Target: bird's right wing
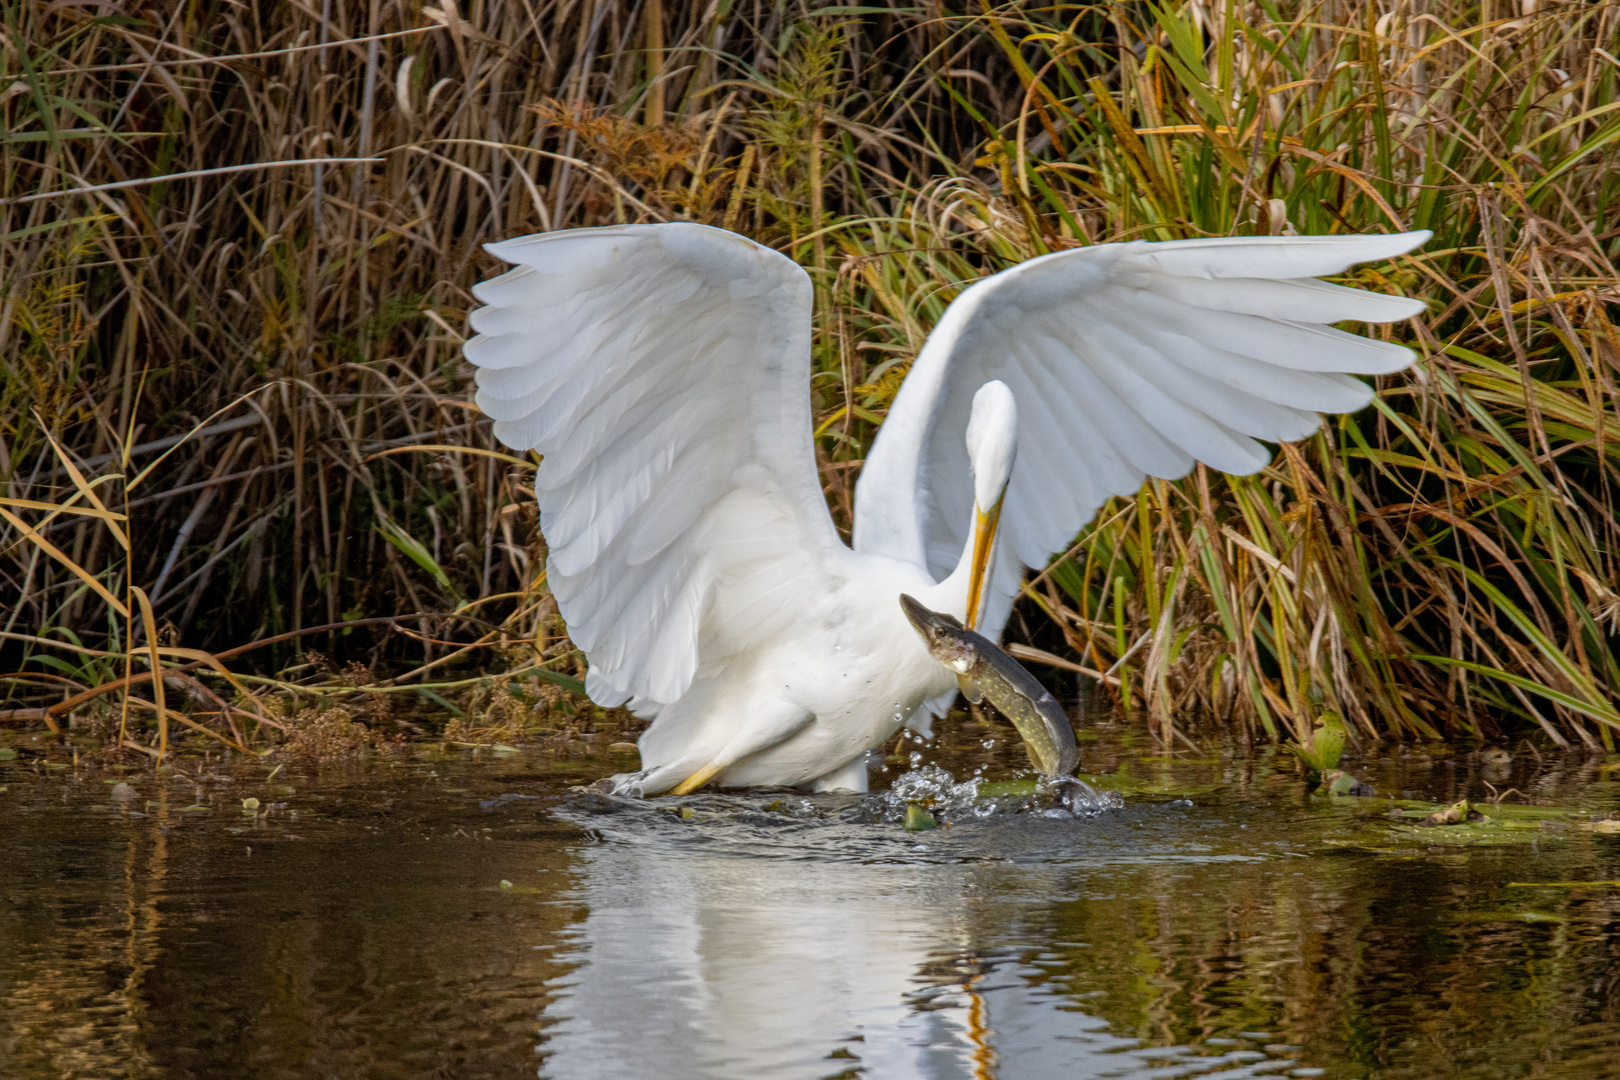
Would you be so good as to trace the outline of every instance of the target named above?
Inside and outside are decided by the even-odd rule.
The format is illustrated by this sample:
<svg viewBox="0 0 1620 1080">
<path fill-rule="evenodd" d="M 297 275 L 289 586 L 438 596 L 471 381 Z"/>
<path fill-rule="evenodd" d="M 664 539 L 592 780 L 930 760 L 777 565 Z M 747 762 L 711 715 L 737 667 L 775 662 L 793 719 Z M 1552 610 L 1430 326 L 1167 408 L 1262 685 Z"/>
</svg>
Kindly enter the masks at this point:
<svg viewBox="0 0 1620 1080">
<path fill-rule="evenodd" d="M 1232 474 L 1253 473 L 1270 462 L 1271 451 L 1259 442 L 1301 439 L 1319 427 L 1320 413 L 1356 410 L 1370 401 L 1373 387 L 1353 377 L 1399 371 L 1415 358 L 1409 349 L 1334 329 L 1338 321 L 1392 322 L 1421 312 L 1422 302 L 1313 280 L 1408 251 L 1428 238 L 1426 231 L 1396 235 L 1219 238 L 1102 244 L 1035 258 L 979 281 L 955 298 L 911 368 L 868 456 L 856 492 L 854 548 L 924 564 L 937 580 L 949 573 L 964 549 L 975 492 L 963 439 L 974 395 L 987 380 L 999 379 L 1012 390 L 1019 411 L 1017 456 L 1004 500 L 997 547 L 1014 558 L 998 558 L 981 629 L 988 637 L 1000 634 L 1024 566 L 1038 567 L 1067 546 L 1109 496 L 1135 493 L 1147 476 L 1178 479 L 1200 461 Z"/>
<path fill-rule="evenodd" d="M 478 370 L 476 405 L 495 420 L 494 434 L 508 446 L 542 453 L 535 483 L 548 554 L 548 582 L 573 639 L 591 661 L 587 687 L 598 704 L 630 704 L 645 714 L 684 695 L 702 663 L 716 663 L 794 609 L 783 596 L 823 592 L 815 574 L 847 549 L 837 537 L 819 483 L 813 453 L 809 397 L 811 285 L 804 271 L 784 256 L 736 234 L 688 222 L 563 231 L 491 244 L 488 251 L 518 267 L 473 289 L 485 306 L 469 317 L 477 334 L 463 350 Z"/>
</svg>

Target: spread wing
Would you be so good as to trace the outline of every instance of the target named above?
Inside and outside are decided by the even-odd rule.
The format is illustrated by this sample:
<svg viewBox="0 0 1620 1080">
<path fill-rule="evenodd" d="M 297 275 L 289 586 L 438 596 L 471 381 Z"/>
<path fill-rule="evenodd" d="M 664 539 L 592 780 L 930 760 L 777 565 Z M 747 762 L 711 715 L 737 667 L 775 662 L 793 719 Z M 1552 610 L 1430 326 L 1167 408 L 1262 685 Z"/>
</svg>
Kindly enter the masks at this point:
<svg viewBox="0 0 1620 1080">
<path fill-rule="evenodd" d="M 805 272 L 785 257 L 736 234 L 688 222 L 578 230 L 513 239 L 487 248 L 518 267 L 473 289 L 485 306 L 472 313 L 466 357 L 478 367 L 476 405 L 495 420 L 494 434 L 509 446 L 541 452 L 536 487 L 548 555 L 548 581 L 573 638 L 590 660 L 589 692 L 602 705 L 630 703 L 644 714 L 685 694 L 699 668 L 758 638 L 762 624 L 783 617 L 782 590 L 805 588 L 832 551 L 848 552 L 833 527 L 819 484 L 812 449 L 809 388 L 812 287 Z"/>
<path fill-rule="evenodd" d="M 1313 279 L 1406 252 L 1429 238 L 1427 231 L 1385 236 L 1227 238 L 1097 245 L 1036 258 L 973 284 L 952 302 L 908 374 L 868 457 L 856 492 L 855 550 L 909 559 L 943 579 L 961 556 L 972 514 L 973 486 L 964 438 L 973 395 L 987 380 L 1000 379 L 1014 392 L 1019 416 L 1017 455 L 1002 510 L 998 560 L 987 600 L 984 633 L 999 635 L 1025 566 L 1038 567 L 1067 546 L 1109 496 L 1135 493 L 1146 477 L 1180 478 L 1198 461 L 1232 474 L 1253 473 L 1268 464 L 1272 452 L 1259 442 L 1302 439 L 1320 426 L 1320 413 L 1356 410 L 1371 401 L 1372 386 L 1354 377 L 1402 370 L 1415 359 L 1410 349 L 1332 329 L 1338 321 L 1388 322 L 1409 318 L 1424 308 L 1419 301 L 1341 287 Z"/>
</svg>

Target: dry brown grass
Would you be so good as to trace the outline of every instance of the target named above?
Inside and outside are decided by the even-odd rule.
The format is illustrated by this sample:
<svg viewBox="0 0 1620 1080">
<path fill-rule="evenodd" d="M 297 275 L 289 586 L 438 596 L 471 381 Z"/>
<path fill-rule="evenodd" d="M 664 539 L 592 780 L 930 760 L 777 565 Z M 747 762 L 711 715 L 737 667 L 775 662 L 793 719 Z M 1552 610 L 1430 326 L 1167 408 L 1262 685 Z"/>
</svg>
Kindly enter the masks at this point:
<svg viewBox="0 0 1620 1080">
<path fill-rule="evenodd" d="M 458 351 L 470 284 L 496 268 L 478 244 L 529 230 L 684 217 L 738 228 L 799 258 L 818 281 L 816 412 L 829 499 L 842 526 L 865 447 L 926 331 L 961 284 L 1015 260 L 1068 244 L 1248 231 L 1436 230 L 1419 256 L 1359 273 L 1361 284 L 1425 295 L 1431 317 L 1397 331 L 1427 357 L 1413 376 L 1388 380 L 1377 409 L 1339 422 L 1249 480 L 1201 474 L 1110 505 L 1078 549 L 1035 581 L 1022 611 L 1032 645 L 1094 674 L 1167 740 L 1182 717 L 1203 713 L 1252 733 L 1298 733 L 1329 708 L 1357 735 L 1483 733 L 1530 722 L 1556 740 L 1613 745 L 1620 591 L 1615 561 L 1616 210 L 1620 202 L 1615 0 L 1477 5 L 1455 2 L 1049 6 L 943 7 L 855 17 L 744 1 L 720 6 L 492 0 L 464 7 L 304 2 L 66 5 L 14 1 L 5 7 L 0 237 L 0 478 L 6 486 L 0 553 L 0 629 L 16 696 L 49 701 L 242 642 L 337 623 L 306 639 L 326 650 L 414 671 L 377 690 L 465 694 L 464 664 L 579 674 L 539 573 L 544 558 L 524 461 L 503 454 L 473 409 Z M 347 625 L 362 616 L 413 613 L 409 636 Z M 251 712 L 252 702 L 201 663 L 196 675 Z M 281 676 L 351 690 L 307 667 Z M 234 714 L 222 704 L 203 725 L 223 734 Z"/>
</svg>

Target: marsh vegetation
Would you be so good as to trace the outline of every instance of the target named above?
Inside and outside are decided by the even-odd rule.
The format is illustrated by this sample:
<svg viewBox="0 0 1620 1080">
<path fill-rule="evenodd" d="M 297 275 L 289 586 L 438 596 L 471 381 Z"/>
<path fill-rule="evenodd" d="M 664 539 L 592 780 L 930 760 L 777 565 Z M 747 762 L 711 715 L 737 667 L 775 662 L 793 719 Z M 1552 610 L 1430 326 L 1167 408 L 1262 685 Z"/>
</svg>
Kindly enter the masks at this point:
<svg viewBox="0 0 1620 1080">
<path fill-rule="evenodd" d="M 1306 738 L 1323 713 L 1342 716 L 1350 740 L 1534 734 L 1552 744 L 1614 748 L 1620 619 L 1616 253 L 1620 246 L 1620 3 L 1447 0 L 850 6 L 730 0 L 708 6 L 607 0 L 99 5 L 7 0 L 0 57 L 0 635 L 6 721 L 61 726 L 75 716 L 149 758 L 175 733 L 243 748 L 295 737 L 299 716 L 340 709 L 393 735 L 417 703 L 459 711 L 467 740 L 617 728 L 578 695 L 581 664 L 548 598 L 528 462 L 493 443 L 459 355 L 472 283 L 498 269 L 479 244 L 528 231 L 683 218 L 740 230 L 800 260 L 818 285 L 814 416 L 825 491 L 842 528 L 865 451 L 927 330 L 963 285 L 1016 261 L 1076 244 L 1234 234 L 1434 230 L 1419 253 L 1356 272 L 1352 284 L 1424 297 L 1429 314 L 1389 332 L 1423 356 L 1413 372 L 1381 380 L 1379 399 L 1243 479 L 1201 471 L 1111 502 L 1068 552 L 1031 581 L 1009 631 L 1016 652 L 1044 675 L 1099 681 L 1100 703 L 1169 743 L 1191 722 L 1258 739 Z"/>
</svg>

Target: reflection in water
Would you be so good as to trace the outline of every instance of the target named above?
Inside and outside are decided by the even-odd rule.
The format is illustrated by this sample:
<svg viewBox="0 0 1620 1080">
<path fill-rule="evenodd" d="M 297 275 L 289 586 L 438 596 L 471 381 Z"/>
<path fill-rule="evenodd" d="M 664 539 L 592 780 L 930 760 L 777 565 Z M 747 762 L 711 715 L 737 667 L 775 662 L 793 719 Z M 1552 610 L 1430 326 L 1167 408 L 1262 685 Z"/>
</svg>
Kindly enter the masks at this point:
<svg viewBox="0 0 1620 1080">
<path fill-rule="evenodd" d="M 1141 1072 L 1143 1061 L 1120 1051 L 1139 1046 L 1139 1039 L 1120 1037 L 1042 977 L 1047 973 L 997 938 L 1008 904 L 1041 906 L 1063 877 L 1044 869 L 979 863 L 877 864 L 749 857 L 745 851 L 663 850 L 610 839 L 582 859 L 579 898 L 590 914 L 573 932 L 577 969 L 551 1005 L 546 1077 L 819 1077 L 858 1067 L 871 1077 L 953 1078 L 1129 1075 Z"/>
<path fill-rule="evenodd" d="M 1620 838 L 1559 825 L 1533 828 L 1505 848 L 1450 848 L 1426 837 L 1391 842 L 1385 803 L 1304 799 L 1290 769 L 1273 775 L 1262 757 L 1146 765 L 1124 751 L 1141 789 L 1172 781 L 1177 791 L 1129 797 L 1125 809 L 1079 820 L 1011 815 L 918 834 L 862 819 L 853 800 L 707 796 L 664 804 L 693 811 L 575 799 L 523 760 L 426 759 L 352 773 L 297 776 L 271 818 L 241 812 L 245 794 L 271 801 L 261 766 L 244 766 L 233 785 L 135 776 L 139 802 L 112 801 L 102 780 L 0 761 L 0 1077 L 398 1077 L 943 1078 L 1277 1076 L 1320 1067 L 1331 1080 L 1535 1076 L 1566 1080 L 1620 1076 L 1620 887 L 1521 887 L 1516 883 L 1620 880 Z M 1608 812 L 1620 808 L 1620 789 L 1596 761 L 1511 778 L 1519 789 Z M 1366 769 L 1378 788 L 1452 799 L 1471 790 L 1469 769 L 1413 756 Z"/>
<path fill-rule="evenodd" d="M 719 814 L 695 827 L 654 811 L 625 810 L 597 828 L 604 842 L 583 853 L 576 896 L 588 915 L 568 932 L 574 946 L 558 959 L 579 964 L 548 1009 L 546 1077 L 822 1077 L 854 1068 L 871 1077 L 946 1078 L 1143 1075 L 1147 1060 L 1131 1052 L 1143 1040 L 1119 1034 L 1052 975 L 1072 967 L 1084 944 L 1051 937 L 1053 914 L 1078 896 L 1125 884 L 1130 891 L 1165 883 L 1142 872 L 1167 860 L 1181 870 L 1254 862 L 1185 838 L 1186 810 L 1111 813 L 1084 820 L 995 819 L 919 837 L 831 820 L 793 824 L 744 811 L 741 822 Z M 1238 1068 L 1231 1078 L 1283 1063 L 1247 1044 L 1240 1050 L 1211 1049 L 1190 1059 L 1201 1069 Z M 1128 907 L 1120 897 L 1102 895 L 1100 905 Z"/>
<path fill-rule="evenodd" d="M 611 843 L 590 850 L 582 861 L 579 897 L 589 913 L 575 932 L 580 965 L 548 1012 L 560 1018 L 548 1032 L 547 1074 L 559 1077 L 738 1077 L 822 1075 L 840 1070 L 830 1053 L 853 1053 L 879 1076 L 970 1076 L 974 1049 L 965 1007 L 916 1012 L 906 1003 L 929 956 L 961 934 L 964 900 L 949 875 L 918 866 L 873 867 L 804 861 L 747 859 L 696 851 L 650 851 L 643 845 Z"/>
</svg>

